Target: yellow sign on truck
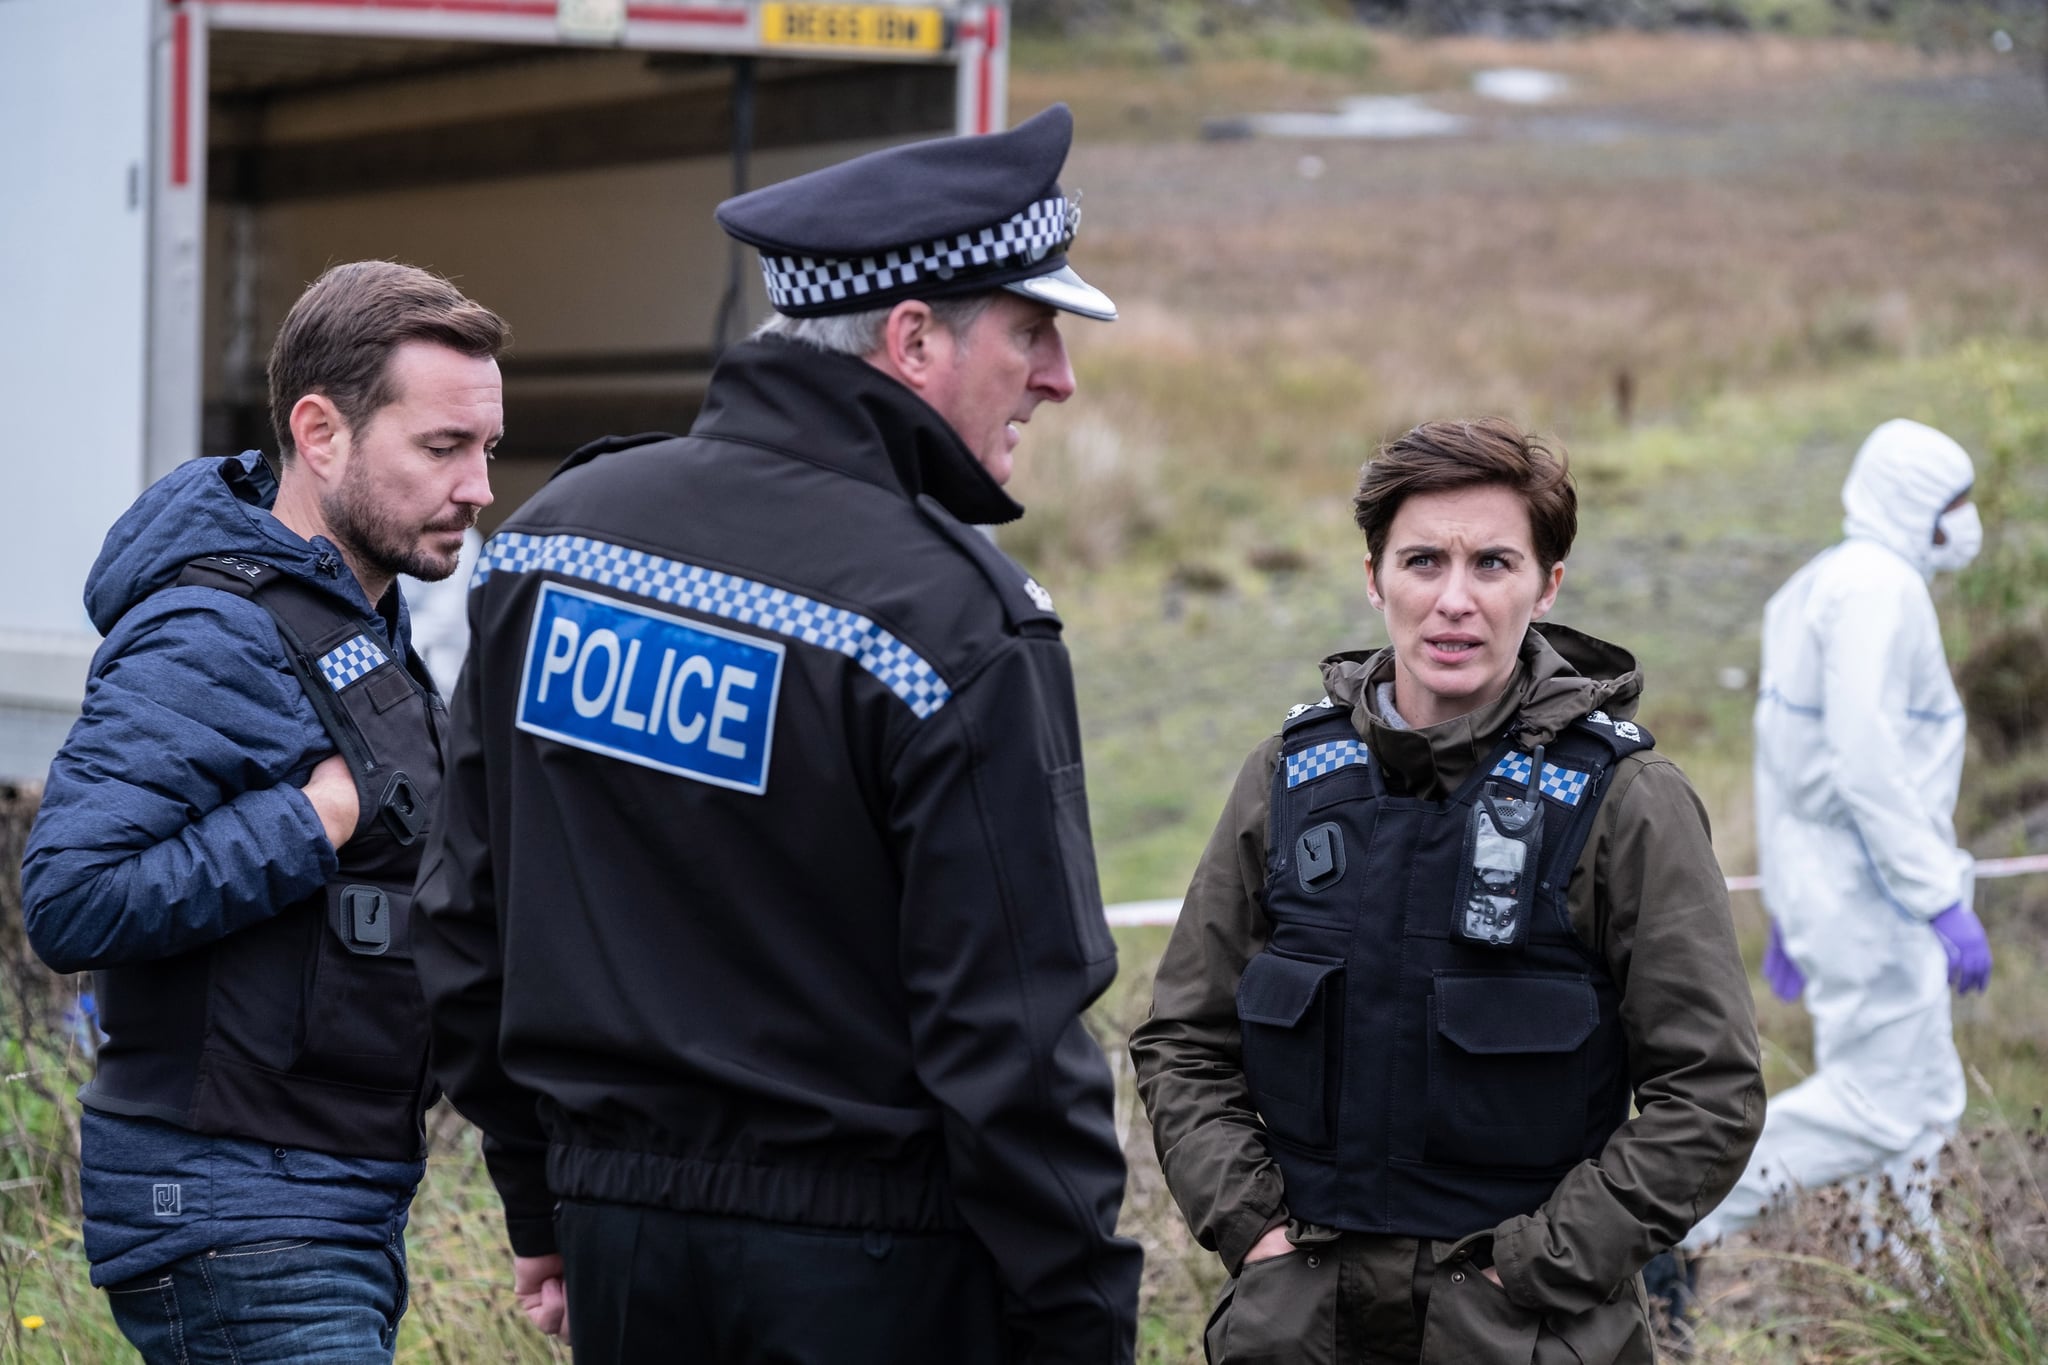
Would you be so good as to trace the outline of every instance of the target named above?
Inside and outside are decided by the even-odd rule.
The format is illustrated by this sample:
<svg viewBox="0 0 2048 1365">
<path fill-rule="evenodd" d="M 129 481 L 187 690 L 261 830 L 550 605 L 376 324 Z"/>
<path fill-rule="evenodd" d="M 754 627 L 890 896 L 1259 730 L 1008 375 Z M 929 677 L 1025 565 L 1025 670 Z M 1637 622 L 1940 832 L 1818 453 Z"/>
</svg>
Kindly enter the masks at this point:
<svg viewBox="0 0 2048 1365">
<path fill-rule="evenodd" d="M 761 40 L 764 46 L 788 46 L 932 54 L 943 49 L 945 16 L 940 9 L 873 4 L 767 3 L 760 6 Z"/>
</svg>

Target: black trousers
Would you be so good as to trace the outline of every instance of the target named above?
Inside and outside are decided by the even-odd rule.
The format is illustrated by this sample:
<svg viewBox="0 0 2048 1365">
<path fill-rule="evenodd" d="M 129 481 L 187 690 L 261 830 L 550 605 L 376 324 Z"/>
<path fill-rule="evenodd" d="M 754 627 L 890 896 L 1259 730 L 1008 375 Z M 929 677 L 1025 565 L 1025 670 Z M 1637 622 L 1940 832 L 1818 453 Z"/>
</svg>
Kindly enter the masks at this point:
<svg viewBox="0 0 2048 1365">
<path fill-rule="evenodd" d="M 992 1262 L 978 1241 L 965 1232 L 923 1234 L 834 1230 L 626 1205 L 562 1201 L 557 1217 L 575 1359 L 581 1365 L 987 1365 L 1007 1360 L 1000 1291 Z"/>
</svg>

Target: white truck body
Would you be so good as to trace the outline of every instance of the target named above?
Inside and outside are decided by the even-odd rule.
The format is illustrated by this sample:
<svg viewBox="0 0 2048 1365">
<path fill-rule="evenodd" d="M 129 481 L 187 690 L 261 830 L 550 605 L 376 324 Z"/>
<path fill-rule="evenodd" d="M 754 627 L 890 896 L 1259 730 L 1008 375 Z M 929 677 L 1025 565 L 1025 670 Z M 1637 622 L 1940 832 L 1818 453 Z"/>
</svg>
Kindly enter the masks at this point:
<svg viewBox="0 0 2048 1365">
<path fill-rule="evenodd" d="M 97 635 L 83 612 L 82 585 L 109 526 L 147 484 L 184 460 L 257 446 L 273 451 L 262 372 L 271 338 L 289 303 L 329 263 L 373 256 L 439 269 L 512 322 L 515 347 L 504 363 L 508 425 L 488 527 L 523 499 L 572 446 L 614 430 L 684 429 L 717 349 L 766 312 L 757 269 L 717 231 L 710 209 L 727 195 L 894 141 L 999 128 L 1006 97 L 1008 6 L 963 0 L 830 4 L 727 0 L 0 0 L 0 218 L 0 780 L 39 779 L 76 714 Z"/>
</svg>

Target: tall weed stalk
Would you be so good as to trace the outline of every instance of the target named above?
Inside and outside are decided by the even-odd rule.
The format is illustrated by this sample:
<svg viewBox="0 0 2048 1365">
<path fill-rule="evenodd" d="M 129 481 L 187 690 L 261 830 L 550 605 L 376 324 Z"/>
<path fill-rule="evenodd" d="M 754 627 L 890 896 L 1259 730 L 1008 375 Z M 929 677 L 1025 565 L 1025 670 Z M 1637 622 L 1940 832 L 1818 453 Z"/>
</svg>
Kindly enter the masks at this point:
<svg viewBox="0 0 2048 1365">
<path fill-rule="evenodd" d="M 1937 1168 L 1917 1167 L 1902 1186 L 1885 1176 L 1813 1192 L 1765 1217 L 1746 1248 L 1714 1255 L 1699 1339 L 1705 1365 L 1787 1361 L 1848 1365 L 2039 1365 L 2048 1352 L 2048 1200 L 2042 1193 L 2048 1170 L 2048 1138 L 2038 1106 L 2026 1126 L 2017 1128 L 1994 1105 L 1990 1121 L 1959 1136 L 1945 1148 Z"/>
</svg>

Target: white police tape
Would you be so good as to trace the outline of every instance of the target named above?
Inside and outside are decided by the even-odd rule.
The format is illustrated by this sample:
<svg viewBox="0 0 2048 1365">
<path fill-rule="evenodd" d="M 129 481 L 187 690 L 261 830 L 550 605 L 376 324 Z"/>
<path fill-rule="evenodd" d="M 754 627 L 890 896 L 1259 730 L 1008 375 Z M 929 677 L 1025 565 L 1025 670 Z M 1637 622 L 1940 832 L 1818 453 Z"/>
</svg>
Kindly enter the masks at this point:
<svg viewBox="0 0 2048 1365">
<path fill-rule="evenodd" d="M 1113 927 L 1169 926 L 1177 921 L 1183 903 L 1178 898 L 1116 904 L 1106 908 L 1107 922 Z M 1977 860 L 1974 874 L 1979 880 L 1994 879 L 2048 872 L 2048 855 L 2028 855 L 2019 857 Z M 1761 879 L 1756 874 L 1727 878 L 1727 886 L 1730 891 L 1754 891 L 1760 889 Z"/>
</svg>

